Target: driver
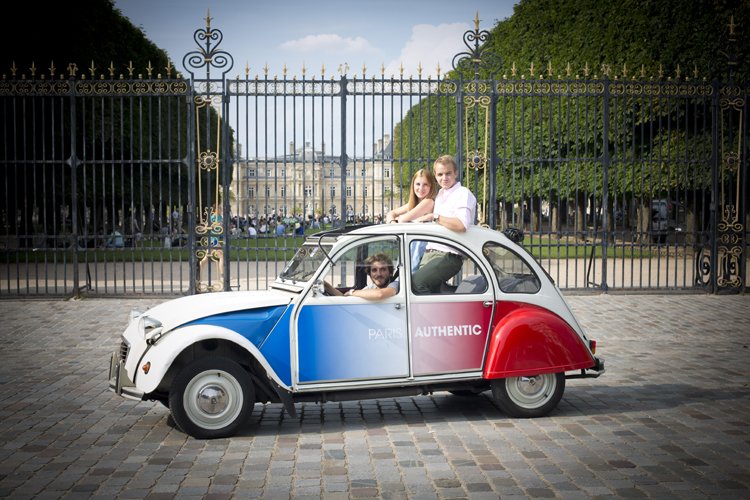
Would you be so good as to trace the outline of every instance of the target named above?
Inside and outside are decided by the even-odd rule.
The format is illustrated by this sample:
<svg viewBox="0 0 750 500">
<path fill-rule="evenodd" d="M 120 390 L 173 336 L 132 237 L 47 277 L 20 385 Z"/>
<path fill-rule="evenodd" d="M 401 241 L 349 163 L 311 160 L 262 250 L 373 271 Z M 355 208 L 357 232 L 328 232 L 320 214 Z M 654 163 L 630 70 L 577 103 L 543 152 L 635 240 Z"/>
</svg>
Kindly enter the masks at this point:
<svg viewBox="0 0 750 500">
<path fill-rule="evenodd" d="M 368 257 L 365 261 L 366 271 L 372 282 L 373 283 L 360 290 L 350 290 L 344 293 L 325 282 L 326 294 L 338 296 L 354 296 L 371 300 L 380 300 L 394 296 L 399 292 L 399 283 L 398 279 L 391 281 L 394 270 L 392 261 L 385 253 L 379 253 Z"/>
</svg>

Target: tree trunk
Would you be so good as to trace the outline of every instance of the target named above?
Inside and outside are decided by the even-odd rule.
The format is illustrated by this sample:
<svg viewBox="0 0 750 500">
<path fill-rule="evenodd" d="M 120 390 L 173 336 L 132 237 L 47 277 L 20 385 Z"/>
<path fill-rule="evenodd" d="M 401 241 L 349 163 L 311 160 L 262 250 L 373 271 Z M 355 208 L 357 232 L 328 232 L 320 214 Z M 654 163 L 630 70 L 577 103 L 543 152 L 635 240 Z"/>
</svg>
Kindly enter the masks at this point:
<svg viewBox="0 0 750 500">
<path fill-rule="evenodd" d="M 586 213 L 585 209 L 586 203 L 586 198 L 583 192 L 578 192 L 576 196 L 576 204 L 574 208 L 575 212 L 575 229 L 576 237 L 583 238 L 583 233 L 586 227 Z"/>
<path fill-rule="evenodd" d="M 559 207 L 561 202 L 559 200 L 555 203 L 550 203 L 550 231 L 552 236 L 557 239 L 560 239 L 561 236 L 560 231 L 560 211 Z"/>
<path fill-rule="evenodd" d="M 685 235 L 685 244 L 692 246 L 696 244 L 697 240 L 697 217 L 695 212 L 695 208 L 691 206 L 686 206 Z"/>
<path fill-rule="evenodd" d="M 531 232 L 539 232 L 539 219 L 540 215 L 539 198 L 532 196 L 529 200 L 529 204 L 530 228 Z"/>
<path fill-rule="evenodd" d="M 639 200 L 636 207 L 637 218 L 636 223 L 636 228 L 638 235 L 638 241 L 642 243 L 649 243 L 648 238 L 648 232 L 650 220 L 650 210 L 647 204 L 648 202 L 643 200 Z"/>
</svg>

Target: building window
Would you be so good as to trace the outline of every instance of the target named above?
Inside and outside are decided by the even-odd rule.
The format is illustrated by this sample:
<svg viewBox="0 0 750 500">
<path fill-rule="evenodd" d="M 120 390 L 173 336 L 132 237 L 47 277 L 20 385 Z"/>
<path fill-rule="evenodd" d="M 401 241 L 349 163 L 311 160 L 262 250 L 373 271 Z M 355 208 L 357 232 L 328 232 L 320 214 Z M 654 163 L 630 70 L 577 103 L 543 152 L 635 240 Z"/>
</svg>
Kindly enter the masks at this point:
<svg viewBox="0 0 750 500">
<path fill-rule="evenodd" d="M 330 194 L 331 198 L 334 198 L 336 195 L 336 186 L 332 184 L 330 187 Z"/>
<path fill-rule="evenodd" d="M 286 186 L 281 186 L 280 191 L 280 195 L 281 197 L 285 197 L 286 195 Z"/>
<path fill-rule="evenodd" d="M 363 195 L 366 196 L 368 195 L 368 186 L 366 185 L 364 185 L 363 191 Z"/>
<path fill-rule="evenodd" d="M 390 167 L 385 167 L 384 170 L 384 176 L 386 179 L 390 179 L 391 177 L 391 171 Z"/>
<path fill-rule="evenodd" d="M 346 186 L 346 195 L 347 197 L 351 197 L 352 195 L 352 187 L 350 186 Z"/>
<path fill-rule="evenodd" d="M 253 179 L 256 175 L 256 171 L 253 167 L 252 169 L 246 169 L 247 175 L 246 175 L 248 178 L 253 177 Z"/>
<path fill-rule="evenodd" d="M 265 195 L 266 197 L 270 197 L 271 193 L 270 186 L 266 185 L 268 186 L 265 186 Z"/>
<path fill-rule="evenodd" d="M 311 186 L 305 186 L 304 191 L 304 195 L 307 197 L 311 197 L 313 191 Z"/>
<path fill-rule="evenodd" d="M 329 176 L 333 178 L 336 174 L 335 169 L 335 167 L 330 167 L 329 172 Z"/>
<path fill-rule="evenodd" d="M 248 187 L 248 198 L 253 199 L 255 196 L 255 187 Z"/>
</svg>

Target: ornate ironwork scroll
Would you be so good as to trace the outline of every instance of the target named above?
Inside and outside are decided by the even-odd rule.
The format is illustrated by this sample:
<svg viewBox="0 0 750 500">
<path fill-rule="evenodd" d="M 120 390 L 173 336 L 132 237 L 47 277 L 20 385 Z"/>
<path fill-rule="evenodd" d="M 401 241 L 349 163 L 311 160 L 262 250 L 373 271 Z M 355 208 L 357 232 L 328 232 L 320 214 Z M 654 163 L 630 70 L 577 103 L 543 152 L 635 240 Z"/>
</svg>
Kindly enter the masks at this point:
<svg viewBox="0 0 750 500">
<path fill-rule="evenodd" d="M 478 224 L 487 226 L 488 196 L 487 168 L 489 140 L 488 136 L 490 128 L 490 110 L 491 100 L 488 95 L 477 96 L 464 96 L 464 129 L 466 153 L 467 178 L 465 183 L 469 184 L 470 178 L 468 174 L 474 171 L 478 180 L 479 170 L 483 172 L 482 182 L 483 186 L 482 196 L 478 208 Z M 469 132 L 470 128 L 469 117 L 473 111 L 476 118 L 477 135 L 479 131 L 479 123 L 483 118 L 484 126 L 484 133 L 483 140 L 476 140 L 472 143 L 469 139 Z"/>
<path fill-rule="evenodd" d="M 200 140 L 201 134 L 199 113 L 196 113 L 196 124 L 198 179 L 197 187 L 199 211 L 195 229 L 198 240 L 195 253 L 199 263 L 199 276 L 196 282 L 196 291 L 201 292 L 221 291 L 223 287 L 223 250 L 224 228 L 222 214 L 219 171 L 221 135 L 221 113 L 217 112 L 217 124 L 216 149 L 202 149 Z M 208 178 L 214 176 L 214 182 L 209 182 L 214 188 L 214 192 L 209 195 L 208 205 L 204 205 L 202 179 L 204 172 Z M 195 101 L 197 111 L 210 105 L 211 99 L 201 96 L 196 96 Z M 216 271 L 213 275 L 209 267 L 212 263 L 216 264 Z"/>
<path fill-rule="evenodd" d="M 746 146 L 743 142 L 747 133 L 745 129 L 746 90 L 739 86 L 733 85 L 732 71 L 737 59 L 735 25 L 732 17 L 728 26 L 727 52 L 721 52 L 727 57 L 729 70 L 729 85 L 720 88 L 718 104 L 719 109 L 718 118 L 719 141 L 718 156 L 719 163 L 714 182 L 717 200 L 716 226 L 712 237 L 716 240 L 709 254 L 704 248 L 698 254 L 696 260 L 696 284 L 715 284 L 714 292 L 737 292 L 743 290 L 745 282 L 745 237 L 744 188 L 746 181 L 743 166 L 747 163 L 743 156 Z"/>
<path fill-rule="evenodd" d="M 468 50 L 459 53 L 455 55 L 452 61 L 452 66 L 455 71 L 469 64 L 473 65 L 474 69 L 474 76 L 475 80 L 479 80 L 479 71 L 481 67 L 500 68 L 500 62 L 495 54 L 488 51 L 486 46 L 480 45 L 490 39 L 490 32 L 486 30 L 480 30 L 479 25 L 480 21 L 478 11 L 474 20 L 475 26 L 474 30 L 469 30 L 464 33 L 463 40 Z"/>
<path fill-rule="evenodd" d="M 226 239 L 223 216 L 222 171 L 220 167 L 227 160 L 226 144 L 222 144 L 222 116 L 224 108 L 223 95 L 227 85 L 226 76 L 233 66 L 233 58 L 229 53 L 219 48 L 223 38 L 222 32 L 211 27 L 210 10 L 205 18 L 206 24 L 205 28 L 196 30 L 193 37 L 199 49 L 186 54 L 183 59 L 183 65 L 191 76 L 196 95 L 193 100 L 194 107 L 196 148 L 196 171 L 197 183 L 194 190 L 196 194 L 196 216 L 194 229 L 196 238 L 194 256 L 198 264 L 195 288 L 197 292 L 211 292 L 224 290 L 224 255 Z M 194 70 L 205 69 L 205 78 L 194 79 Z M 216 128 L 214 145 L 211 124 L 213 120 L 212 112 L 215 112 Z M 219 70 L 221 74 L 219 78 L 211 77 L 211 68 Z M 203 131 L 201 127 L 202 120 L 204 124 Z M 201 142 L 202 137 L 208 141 Z"/>
<path fill-rule="evenodd" d="M 721 90 L 720 107 L 721 112 L 720 121 L 721 166 L 720 171 L 719 201 L 720 213 L 717 225 L 718 251 L 716 263 L 716 283 L 719 289 L 738 288 L 743 286 L 742 269 L 744 229 L 741 210 L 742 174 L 742 159 L 744 131 L 744 118 L 743 113 L 745 102 L 739 87 L 726 87 Z M 730 127 L 735 124 L 736 130 L 726 130 Z"/>
<path fill-rule="evenodd" d="M 228 52 L 218 49 L 223 39 L 222 31 L 211 28 L 211 23 L 210 10 L 205 18 L 206 22 L 206 29 L 199 29 L 194 32 L 194 39 L 199 48 L 195 51 L 188 52 L 183 58 L 183 65 L 194 78 L 194 74 L 191 69 L 200 69 L 205 68 L 206 72 L 206 79 L 210 81 L 210 68 L 213 67 L 222 70 L 222 80 L 232 68 L 234 63 L 233 58 Z"/>
<path fill-rule="evenodd" d="M 457 70 L 471 64 L 474 70 L 474 80 L 463 84 L 462 89 L 464 93 L 463 102 L 463 117 L 465 161 L 467 175 L 464 181 L 466 185 L 470 185 L 470 172 L 475 172 L 475 185 L 479 184 L 479 171 L 482 171 L 482 194 L 478 202 L 478 221 L 480 225 L 488 226 L 488 211 L 492 209 L 494 203 L 490 203 L 488 191 L 488 166 L 494 172 L 488 164 L 490 141 L 494 134 L 490 134 L 490 129 L 494 130 L 494 124 L 490 118 L 491 113 L 493 85 L 479 80 L 480 76 L 479 71 L 482 66 L 499 68 L 494 54 L 486 50 L 486 46 L 480 45 L 489 39 L 490 33 L 486 30 L 479 30 L 480 19 L 477 11 L 474 29 L 464 33 L 464 42 L 468 50 L 457 54 L 452 61 L 453 68 Z M 470 134 L 472 121 L 474 122 L 474 132 Z"/>
</svg>

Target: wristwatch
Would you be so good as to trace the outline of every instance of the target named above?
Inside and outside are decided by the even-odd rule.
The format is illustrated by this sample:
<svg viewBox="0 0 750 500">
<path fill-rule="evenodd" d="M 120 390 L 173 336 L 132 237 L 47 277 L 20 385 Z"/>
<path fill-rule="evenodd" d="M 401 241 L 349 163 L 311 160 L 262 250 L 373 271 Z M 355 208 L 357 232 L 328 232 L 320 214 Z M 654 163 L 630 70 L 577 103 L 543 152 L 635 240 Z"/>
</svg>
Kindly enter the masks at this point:
<svg viewBox="0 0 750 500">
<path fill-rule="evenodd" d="M 439 222 L 439 218 L 440 218 L 439 214 L 434 214 L 433 217 L 433 222 Z"/>
</svg>

